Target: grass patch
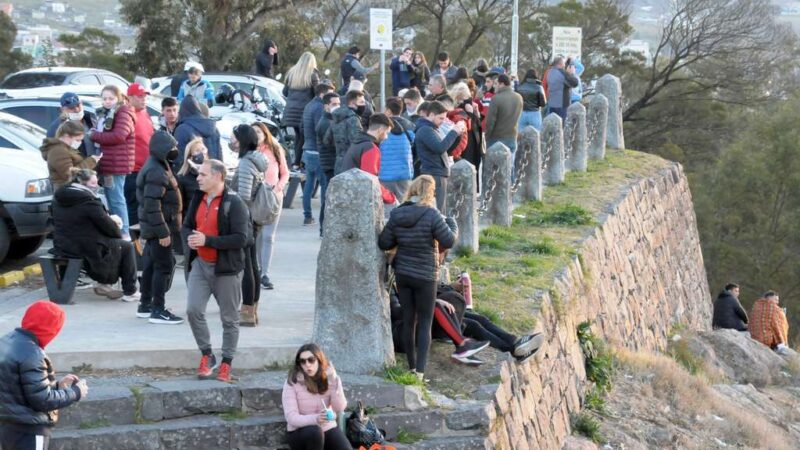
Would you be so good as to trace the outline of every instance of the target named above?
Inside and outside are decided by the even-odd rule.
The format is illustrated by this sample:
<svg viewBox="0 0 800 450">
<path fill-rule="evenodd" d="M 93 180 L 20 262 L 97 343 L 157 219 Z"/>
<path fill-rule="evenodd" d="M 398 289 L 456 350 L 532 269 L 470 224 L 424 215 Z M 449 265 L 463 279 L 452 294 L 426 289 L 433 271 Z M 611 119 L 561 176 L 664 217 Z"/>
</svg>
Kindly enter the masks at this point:
<svg viewBox="0 0 800 450">
<path fill-rule="evenodd" d="M 109 421 L 105 419 L 98 419 L 100 420 L 93 421 L 83 422 L 79 425 L 78 429 L 91 429 L 107 427 L 111 425 Z"/>
<path fill-rule="evenodd" d="M 591 330 L 591 322 L 583 322 L 577 326 L 578 339 L 583 353 L 587 378 L 594 383 L 597 388 L 603 393 L 610 391 L 615 371 L 615 359 L 613 354 L 605 342 L 595 335 Z"/>
<path fill-rule="evenodd" d="M 425 387 L 424 381 L 420 380 L 415 373 L 413 373 L 396 364 L 395 366 L 387 367 L 384 373 L 384 378 L 390 381 L 400 385 Z"/>
<path fill-rule="evenodd" d="M 396 440 L 398 443 L 405 444 L 412 444 L 422 440 L 426 437 L 424 434 L 412 432 L 407 430 L 403 428 L 399 428 L 397 433 Z"/>
<path fill-rule="evenodd" d="M 609 204 L 618 199 L 624 187 L 634 180 L 652 176 L 656 170 L 667 167 L 670 163 L 655 156 L 636 152 L 608 151 L 606 160 L 590 161 L 587 173 L 567 172 L 565 184 L 546 187 L 543 202 L 528 202 L 518 206 L 514 212 L 514 219 L 511 227 L 490 226 L 480 232 L 480 253 L 476 254 L 466 251 L 459 252 L 451 264 L 453 270 L 470 272 L 476 306 L 495 312 L 492 320 L 513 333 L 529 333 L 535 326 L 539 308 L 536 292 L 550 292 L 554 277 L 578 252 L 578 243 L 594 228 L 595 220 Z M 566 310 L 567 305 L 561 305 L 560 310 Z"/>
<path fill-rule="evenodd" d="M 228 411 L 218 415 L 222 420 L 229 421 L 233 421 L 243 419 L 248 417 L 248 413 L 241 409 L 232 409 Z"/>
<path fill-rule="evenodd" d="M 143 418 L 142 413 L 143 405 L 144 401 L 144 397 L 142 393 L 142 388 L 137 386 L 133 386 L 129 388 L 133 395 L 135 400 L 134 421 L 137 424 L 143 424 L 152 423 L 152 421 Z"/>
<path fill-rule="evenodd" d="M 597 444 L 603 444 L 606 440 L 600 430 L 600 424 L 596 419 L 586 412 L 581 412 L 573 416 L 572 423 L 573 431 L 588 438 Z"/>
<path fill-rule="evenodd" d="M 602 414 L 605 413 L 606 402 L 605 399 L 605 393 L 595 384 L 586 394 L 584 402 L 584 407 Z"/>
<path fill-rule="evenodd" d="M 671 357 L 693 375 L 698 375 L 704 372 L 705 363 L 691 351 L 687 342 L 683 339 L 670 342 L 668 353 Z"/>
</svg>

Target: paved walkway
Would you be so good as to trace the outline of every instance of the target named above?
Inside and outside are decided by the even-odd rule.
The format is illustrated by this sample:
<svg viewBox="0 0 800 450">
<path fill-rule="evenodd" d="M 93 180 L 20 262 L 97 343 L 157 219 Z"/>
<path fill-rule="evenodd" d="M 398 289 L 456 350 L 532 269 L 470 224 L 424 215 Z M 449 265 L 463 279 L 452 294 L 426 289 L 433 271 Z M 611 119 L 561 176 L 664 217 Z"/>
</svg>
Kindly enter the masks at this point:
<svg viewBox="0 0 800 450">
<path fill-rule="evenodd" d="M 174 325 L 155 325 L 135 316 L 137 304 L 110 300 L 97 296 L 90 290 L 76 291 L 75 305 L 64 306 L 67 316 L 66 324 L 60 335 L 46 348 L 56 367 L 63 371 L 82 364 L 91 364 L 93 368 L 121 369 L 134 366 L 151 367 L 196 367 L 199 355 L 188 324 Z M 299 196 L 294 201 L 295 209 L 284 210 L 279 224 L 271 273 L 275 290 L 262 290 L 259 311 L 261 324 L 254 328 L 241 328 L 238 353 L 233 366 L 242 368 L 258 368 L 276 363 L 284 364 L 290 361 L 299 345 L 310 340 L 313 324 L 316 266 L 320 242 L 317 226 L 303 227 L 301 202 Z M 27 306 L 36 300 L 48 297 L 44 289 L 26 292 L 20 288 L 0 290 L 0 336 L 18 326 Z M 167 293 L 167 307 L 180 316 L 185 317 L 187 291 L 182 270 L 177 268 L 171 290 Z M 213 344 L 218 349 L 221 344 L 221 328 L 218 306 L 211 300 L 207 313 Z M 320 207 L 315 199 L 314 211 L 315 217 Z"/>
</svg>

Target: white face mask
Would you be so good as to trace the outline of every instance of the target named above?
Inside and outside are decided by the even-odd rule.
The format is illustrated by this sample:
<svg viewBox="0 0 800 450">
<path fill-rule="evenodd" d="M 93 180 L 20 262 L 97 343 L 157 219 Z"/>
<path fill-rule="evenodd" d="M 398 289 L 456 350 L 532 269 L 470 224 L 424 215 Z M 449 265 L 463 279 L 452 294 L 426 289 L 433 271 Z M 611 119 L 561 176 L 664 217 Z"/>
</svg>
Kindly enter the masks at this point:
<svg viewBox="0 0 800 450">
<path fill-rule="evenodd" d="M 334 106 L 336 107 L 331 107 L 330 109 L 330 113 L 332 114 L 338 109 L 339 109 L 340 106 Z"/>
<path fill-rule="evenodd" d="M 71 143 L 70 145 L 73 149 L 78 150 L 82 143 L 82 140 L 76 140 L 72 142 Z"/>
<path fill-rule="evenodd" d="M 68 115 L 69 120 L 74 121 L 79 121 L 83 119 L 83 113 L 81 112 L 69 112 Z"/>
</svg>

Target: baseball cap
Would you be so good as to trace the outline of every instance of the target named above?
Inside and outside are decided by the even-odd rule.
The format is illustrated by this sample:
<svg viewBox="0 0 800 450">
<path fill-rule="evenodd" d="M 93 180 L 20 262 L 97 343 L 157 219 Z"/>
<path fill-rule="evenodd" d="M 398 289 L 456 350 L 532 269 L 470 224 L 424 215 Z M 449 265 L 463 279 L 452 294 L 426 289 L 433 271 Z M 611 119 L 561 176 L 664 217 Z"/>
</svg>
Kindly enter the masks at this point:
<svg viewBox="0 0 800 450">
<path fill-rule="evenodd" d="M 62 107 L 67 107 L 72 108 L 80 105 L 81 104 L 80 100 L 76 94 L 71 92 L 67 92 L 62 95 L 60 99 L 60 103 Z"/>
<path fill-rule="evenodd" d="M 127 92 L 127 96 L 145 96 L 149 94 L 140 83 L 133 83 L 128 87 Z"/>
<path fill-rule="evenodd" d="M 205 73 L 204 68 L 202 64 L 198 62 L 192 61 L 187 61 L 184 66 L 184 71 L 188 71 L 192 69 L 196 69 L 199 71 Z"/>
</svg>

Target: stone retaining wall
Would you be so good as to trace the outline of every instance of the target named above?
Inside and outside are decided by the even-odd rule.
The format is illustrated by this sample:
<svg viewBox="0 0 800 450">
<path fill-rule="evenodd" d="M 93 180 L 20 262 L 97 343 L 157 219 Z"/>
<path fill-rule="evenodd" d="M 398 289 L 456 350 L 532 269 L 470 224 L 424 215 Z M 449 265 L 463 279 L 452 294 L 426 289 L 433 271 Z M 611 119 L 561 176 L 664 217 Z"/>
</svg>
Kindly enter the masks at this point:
<svg viewBox="0 0 800 450">
<path fill-rule="evenodd" d="M 678 322 L 696 330 L 710 327 L 712 306 L 688 183 L 680 165 L 675 164 L 649 178 L 632 183 L 598 221 L 597 229 L 580 244 L 579 255 L 556 277 L 554 290 L 540 294 L 541 310 L 538 327 L 549 336 L 538 362 L 516 363 L 512 361 L 502 362 L 500 384 L 487 388 L 494 391 L 493 401 L 497 414 L 486 442 L 486 449 L 526 450 L 531 449 L 559 449 L 570 432 L 570 415 L 580 411 L 586 378 L 582 353 L 577 340 L 576 328 L 579 323 L 590 320 L 596 333 L 613 344 L 634 349 L 663 350 L 666 346 L 669 332 Z"/>
</svg>

